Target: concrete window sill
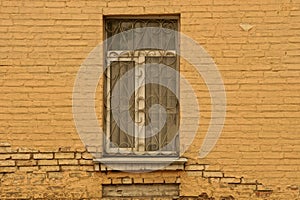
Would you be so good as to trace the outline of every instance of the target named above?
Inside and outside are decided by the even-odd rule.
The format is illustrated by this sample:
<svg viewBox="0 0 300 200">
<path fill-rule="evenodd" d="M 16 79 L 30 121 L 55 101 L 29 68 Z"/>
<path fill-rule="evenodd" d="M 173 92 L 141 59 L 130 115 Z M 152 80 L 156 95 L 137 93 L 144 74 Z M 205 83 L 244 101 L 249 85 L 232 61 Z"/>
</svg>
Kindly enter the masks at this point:
<svg viewBox="0 0 300 200">
<path fill-rule="evenodd" d="M 96 164 L 96 168 L 99 171 L 150 171 L 157 170 L 182 170 L 184 169 L 184 165 L 187 161 L 187 159 L 185 158 L 160 157 L 153 157 L 149 158 L 141 157 L 107 157 L 103 158 L 93 159 Z"/>
</svg>

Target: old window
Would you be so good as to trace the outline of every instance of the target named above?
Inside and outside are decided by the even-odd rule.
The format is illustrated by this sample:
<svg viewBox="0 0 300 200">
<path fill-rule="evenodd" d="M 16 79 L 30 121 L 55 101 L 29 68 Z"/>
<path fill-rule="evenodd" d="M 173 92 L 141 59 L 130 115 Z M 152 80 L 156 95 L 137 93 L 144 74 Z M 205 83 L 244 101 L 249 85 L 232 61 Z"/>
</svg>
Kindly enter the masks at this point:
<svg viewBox="0 0 300 200">
<path fill-rule="evenodd" d="M 105 141 L 104 155 L 117 156 L 131 155 L 136 156 L 170 155 L 178 156 L 179 152 L 179 102 L 178 100 L 179 86 L 177 74 L 173 73 L 167 73 L 165 66 L 178 71 L 179 65 L 177 54 L 178 48 L 178 35 L 173 31 L 167 30 L 178 30 L 178 18 L 167 16 L 161 17 L 146 18 L 142 17 L 139 18 L 113 17 L 105 19 L 105 32 L 107 40 L 105 47 L 105 64 L 107 67 L 104 82 L 104 121 Z M 113 112 L 121 115 L 124 111 L 130 114 L 120 120 L 113 117 Z M 151 124 L 153 131 L 159 127 L 157 133 L 153 135 L 143 127 Z M 152 112 L 151 108 L 156 105 L 160 105 L 164 112 L 158 112 L 159 108 Z M 122 84 L 118 84 L 124 75 L 129 74 L 133 71 L 132 75 L 123 80 Z M 131 93 L 128 88 L 137 85 L 141 85 Z M 112 96 L 113 94 L 118 96 L 117 102 L 112 103 Z M 172 86 L 173 90 L 160 83 L 167 83 Z M 130 122 L 134 122 L 137 126 L 129 126 Z M 143 27 L 149 27 L 154 29 L 143 30 Z M 116 88 L 119 94 L 112 93 Z M 126 127 L 125 132 L 120 126 Z M 165 119 L 162 126 L 159 124 Z"/>
</svg>

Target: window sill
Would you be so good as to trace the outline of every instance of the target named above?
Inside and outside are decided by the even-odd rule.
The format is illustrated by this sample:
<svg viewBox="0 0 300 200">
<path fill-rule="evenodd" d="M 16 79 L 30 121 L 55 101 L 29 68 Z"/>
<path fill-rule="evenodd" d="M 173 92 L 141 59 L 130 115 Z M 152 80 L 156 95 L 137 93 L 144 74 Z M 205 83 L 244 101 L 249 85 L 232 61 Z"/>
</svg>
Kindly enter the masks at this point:
<svg viewBox="0 0 300 200">
<path fill-rule="evenodd" d="M 185 165 L 183 164 L 187 162 L 187 158 L 183 158 L 159 157 L 145 158 L 125 157 L 105 157 L 107 158 L 102 158 L 94 159 L 94 163 L 95 162 L 98 169 L 98 171 L 143 171 L 164 170 L 183 170 Z"/>
</svg>

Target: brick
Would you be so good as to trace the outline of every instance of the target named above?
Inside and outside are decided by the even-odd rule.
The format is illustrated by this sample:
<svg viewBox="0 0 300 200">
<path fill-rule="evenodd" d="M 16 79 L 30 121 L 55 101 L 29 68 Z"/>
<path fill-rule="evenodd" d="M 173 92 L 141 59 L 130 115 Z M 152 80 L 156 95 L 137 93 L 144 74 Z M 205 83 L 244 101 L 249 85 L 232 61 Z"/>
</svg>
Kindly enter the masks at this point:
<svg viewBox="0 0 300 200">
<path fill-rule="evenodd" d="M 132 179 L 128 177 L 126 178 L 122 178 L 122 184 L 132 184 Z"/>
<path fill-rule="evenodd" d="M 73 160 L 71 159 L 64 159 L 62 160 L 58 160 L 59 165 L 77 165 L 78 164 L 78 160 L 74 159 Z"/>
<path fill-rule="evenodd" d="M 39 165 L 40 171 L 51 172 L 60 171 L 60 167 L 58 166 L 40 166 Z"/>
<path fill-rule="evenodd" d="M 59 150 L 59 152 L 71 152 L 72 150 L 72 148 L 70 147 L 60 147 Z"/>
<path fill-rule="evenodd" d="M 112 184 L 122 184 L 122 179 L 120 178 L 116 178 L 112 179 Z"/>
<path fill-rule="evenodd" d="M 18 152 L 21 153 L 34 153 L 38 152 L 38 150 L 30 148 L 24 147 L 20 148 L 18 148 Z"/>
<path fill-rule="evenodd" d="M 75 159 L 81 159 L 83 157 L 81 155 L 83 154 L 80 153 L 75 153 Z"/>
<path fill-rule="evenodd" d="M 112 179 L 108 178 L 104 178 L 102 181 L 103 184 L 111 184 L 112 183 Z"/>
<path fill-rule="evenodd" d="M 96 171 L 100 171 L 101 167 L 100 164 L 96 163 L 94 165 L 94 170 Z"/>
<path fill-rule="evenodd" d="M 6 153 L 15 152 L 14 149 L 10 148 L 12 147 L 6 146 L 0 146 L 0 153 Z"/>
<path fill-rule="evenodd" d="M 225 178 L 221 178 L 221 182 L 226 183 L 241 183 L 241 179 L 232 177 L 223 177 Z"/>
<path fill-rule="evenodd" d="M 187 176 L 200 177 L 204 176 L 203 175 L 203 171 L 188 171 L 186 172 Z"/>
<path fill-rule="evenodd" d="M 63 179 L 64 178 L 64 174 L 61 172 L 48 172 L 47 175 L 49 179 Z"/>
<path fill-rule="evenodd" d="M 73 172 L 68 175 L 72 178 L 74 177 L 81 178 L 85 178 L 90 177 L 90 173 L 82 172 Z"/>
<path fill-rule="evenodd" d="M 116 1 L 114 2 L 108 2 L 107 7 L 127 7 L 127 1 Z"/>
<path fill-rule="evenodd" d="M 55 153 L 55 159 L 73 159 L 74 157 L 74 153 Z"/>
<path fill-rule="evenodd" d="M 16 162 L 17 166 L 33 166 L 37 165 L 37 161 L 35 160 L 19 160 L 17 161 Z"/>
<path fill-rule="evenodd" d="M 64 7 L 66 5 L 65 2 L 46 2 L 45 5 L 46 7 L 55 8 Z"/>
<path fill-rule="evenodd" d="M 81 169 L 79 165 L 73 166 L 67 166 L 63 165 L 62 167 L 61 165 L 61 170 L 64 171 L 81 171 Z"/>
<path fill-rule="evenodd" d="M 218 171 L 204 171 L 203 174 L 204 177 L 223 177 L 223 173 Z"/>
<path fill-rule="evenodd" d="M 185 170 L 196 171 L 200 171 L 205 170 L 205 165 L 189 165 L 185 167 Z"/>
<path fill-rule="evenodd" d="M 177 177 L 165 177 L 164 180 L 165 183 L 176 183 Z"/>
<path fill-rule="evenodd" d="M 79 164 L 82 165 L 93 165 L 93 161 L 89 160 L 79 160 Z"/>
<path fill-rule="evenodd" d="M 40 149 L 39 147 L 39 152 L 44 153 L 49 153 L 58 152 L 58 149 L 55 148 L 55 149 L 52 147 L 41 147 Z M 44 68 L 46 67 L 42 68 L 43 67 L 39 68 L 38 68 L 33 71 L 41 70 L 39 71 L 46 71 L 44 70 L 48 71 L 49 70 Z M 33 84 L 36 85 L 36 84 L 37 83 Z M 39 109 L 40 111 L 40 108 Z"/>
<path fill-rule="evenodd" d="M 93 157 L 90 153 L 84 152 L 86 153 L 82 153 L 82 158 L 85 159 L 93 159 Z"/>
<path fill-rule="evenodd" d="M 51 153 L 40 153 L 38 154 L 33 154 L 33 158 L 36 159 L 53 159 L 53 154 Z"/>
<path fill-rule="evenodd" d="M 17 169 L 17 167 L 0 167 L 0 173 L 4 173 L 15 172 Z"/>
<path fill-rule="evenodd" d="M 11 158 L 11 154 L 0 154 L 0 160 L 4 160 L 9 159 Z"/>
<path fill-rule="evenodd" d="M 1 142 L 0 145 L 0 147 L 11 147 L 11 144 L 6 142 Z"/>
<path fill-rule="evenodd" d="M 82 153 L 86 151 L 86 148 L 84 147 L 76 147 L 75 150 L 77 152 Z"/>
<path fill-rule="evenodd" d="M 38 166 L 22 166 L 18 168 L 20 169 L 18 170 L 26 172 L 31 172 L 38 171 L 39 170 Z"/>
<path fill-rule="evenodd" d="M 12 156 L 12 159 L 19 160 L 27 160 L 31 158 L 31 154 L 12 154 L 11 158 Z"/>
<path fill-rule="evenodd" d="M 87 166 L 80 166 L 80 170 L 90 172 L 94 172 L 95 170 L 94 166 L 89 166 L 85 165 Z"/>
<path fill-rule="evenodd" d="M 0 160 L 0 164 L 1 168 L 3 166 L 15 166 L 15 161 L 11 160 L 2 160 L 1 162 Z"/>
<path fill-rule="evenodd" d="M 152 199 L 152 197 L 170 197 L 168 198 L 179 195 L 179 189 L 177 184 L 155 184 L 151 185 L 152 184 L 148 185 L 104 185 L 103 188 L 103 196 L 112 197 L 110 196 L 117 197 L 130 197 L 134 199 L 138 199 L 138 197 L 147 197 L 142 199 L 148 199 L 146 198 Z"/>
<path fill-rule="evenodd" d="M 58 165 L 58 161 L 56 160 L 38 160 L 38 165 L 43 165 L 47 166 L 52 165 Z"/>
</svg>

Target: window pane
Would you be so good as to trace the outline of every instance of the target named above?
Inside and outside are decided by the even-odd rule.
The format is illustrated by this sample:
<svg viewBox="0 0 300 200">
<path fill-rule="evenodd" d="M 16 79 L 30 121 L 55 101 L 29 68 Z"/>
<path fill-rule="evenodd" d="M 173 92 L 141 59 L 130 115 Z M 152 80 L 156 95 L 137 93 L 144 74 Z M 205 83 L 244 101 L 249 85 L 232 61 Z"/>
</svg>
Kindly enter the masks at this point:
<svg viewBox="0 0 300 200">
<path fill-rule="evenodd" d="M 159 46 L 161 50 L 177 50 L 177 35 L 173 31 L 169 31 L 166 29 L 174 30 L 178 30 L 177 20 L 171 19 L 125 19 L 121 20 L 113 19 L 106 19 L 106 28 L 107 38 L 112 38 L 108 40 L 107 50 L 119 50 L 148 49 L 152 49 Z M 146 32 L 138 28 L 142 28 L 144 27 L 153 27 L 157 28 L 150 32 Z M 120 33 L 120 36 L 116 37 L 111 37 L 116 35 Z"/>
<path fill-rule="evenodd" d="M 154 127 L 158 127 L 158 124 L 162 118 L 161 113 L 151 113 L 151 119 L 149 114 L 149 110 L 153 105 L 158 104 L 162 105 L 166 110 L 166 122 L 163 128 L 155 135 L 151 137 L 146 137 L 146 146 L 145 144 L 146 151 L 155 151 L 159 150 L 170 151 L 177 151 L 178 142 L 179 116 L 179 103 L 175 94 L 169 89 L 161 85 L 157 84 L 146 84 L 146 125 L 151 123 Z M 146 72 L 147 76 L 154 82 L 160 83 L 162 79 L 167 80 L 169 85 L 170 84 L 177 87 L 177 77 L 166 73 L 163 68 L 159 69 L 161 71 L 154 72 L 159 68 L 151 68 L 151 66 L 146 66 Z M 176 70 L 177 66 L 176 57 L 146 57 L 146 63 L 152 63 L 163 64 L 168 66 Z M 173 140 L 173 143 L 170 142 Z"/>
<path fill-rule="evenodd" d="M 110 131 L 110 147 L 115 148 L 133 148 L 135 145 L 134 137 L 132 135 L 134 134 L 134 130 L 128 130 L 132 133 L 128 134 L 124 132 L 124 131 L 120 129 L 115 119 L 113 119 L 112 115 L 112 111 L 110 111 L 111 120 Z M 110 85 L 111 91 L 113 90 L 119 80 L 125 73 L 134 68 L 134 62 L 130 62 L 116 61 L 111 63 L 110 68 Z M 127 112 L 129 111 L 132 119 L 123 119 L 125 124 L 124 125 L 125 127 L 128 123 L 129 125 L 130 120 L 134 119 L 134 95 L 132 95 L 129 104 L 125 107 L 121 107 L 120 101 L 121 102 L 126 100 L 126 98 L 125 97 L 120 95 L 118 99 L 117 106 L 116 108 L 111 109 L 115 109 L 117 113 Z M 123 85 L 119 85 L 119 90 L 123 92 L 124 92 L 128 91 L 126 86 L 130 84 L 134 86 L 134 77 L 130 78 L 132 79 L 128 79 L 127 83 Z M 118 123 L 121 123 L 120 120 Z M 126 95 L 130 95 L 129 93 Z"/>
</svg>

